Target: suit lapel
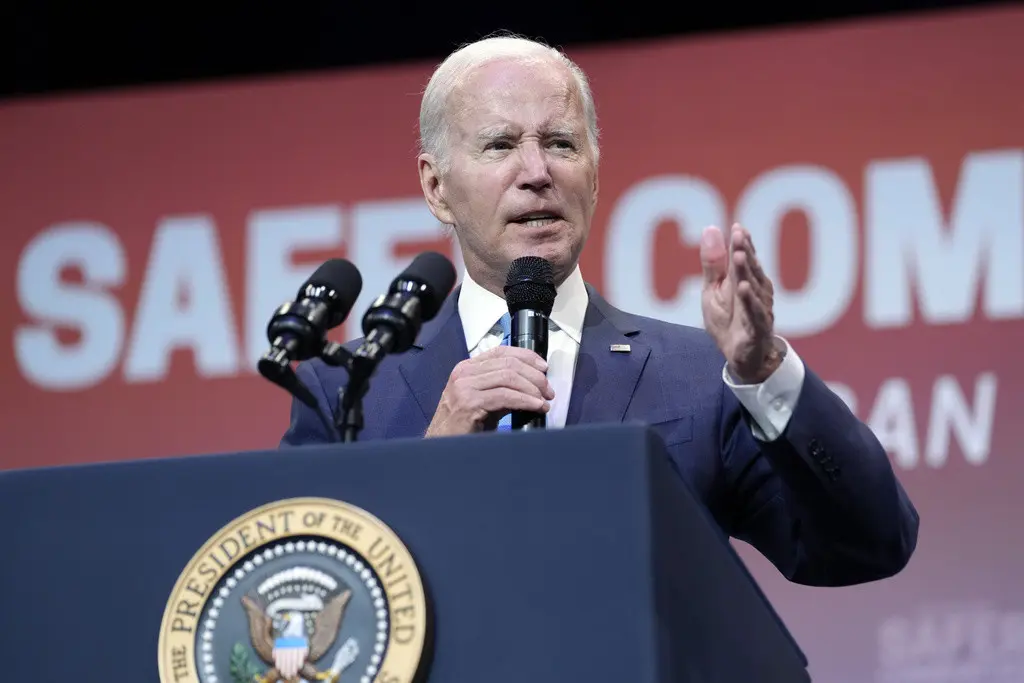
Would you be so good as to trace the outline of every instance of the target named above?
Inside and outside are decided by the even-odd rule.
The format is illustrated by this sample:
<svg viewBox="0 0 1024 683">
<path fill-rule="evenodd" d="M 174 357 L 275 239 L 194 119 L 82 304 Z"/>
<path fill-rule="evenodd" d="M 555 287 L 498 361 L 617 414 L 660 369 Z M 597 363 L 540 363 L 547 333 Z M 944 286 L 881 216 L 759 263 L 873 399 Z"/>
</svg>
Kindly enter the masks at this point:
<svg viewBox="0 0 1024 683">
<path fill-rule="evenodd" d="M 584 324 L 566 421 L 566 425 L 602 422 L 619 422 L 623 420 L 650 353 L 650 348 L 637 337 L 639 330 L 630 317 L 611 306 L 588 285 L 589 303 Z M 613 345 L 628 345 L 629 352 L 611 350 Z"/>
<path fill-rule="evenodd" d="M 457 287 L 448 297 L 435 318 L 424 325 L 413 346 L 399 365 L 399 370 L 428 423 L 432 419 L 441 395 L 456 364 L 469 357 L 461 320 L 457 313 L 457 303 L 459 288 Z"/>
</svg>

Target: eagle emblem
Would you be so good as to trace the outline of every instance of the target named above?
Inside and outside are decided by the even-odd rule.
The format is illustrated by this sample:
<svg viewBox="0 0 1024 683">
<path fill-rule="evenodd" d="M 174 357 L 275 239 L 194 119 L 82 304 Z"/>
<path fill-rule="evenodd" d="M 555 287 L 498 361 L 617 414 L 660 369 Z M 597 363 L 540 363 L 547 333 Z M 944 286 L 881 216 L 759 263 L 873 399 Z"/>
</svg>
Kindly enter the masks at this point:
<svg viewBox="0 0 1024 683">
<path fill-rule="evenodd" d="M 321 603 L 315 596 L 309 595 L 276 601 L 271 609 L 246 594 L 241 601 L 247 615 L 251 642 L 256 653 L 271 668 L 263 674 L 253 676 L 256 683 L 292 683 L 322 681 L 336 683 L 342 671 L 356 659 L 358 647 L 352 638 L 339 649 L 332 667 L 322 671 L 315 666 L 331 648 L 337 638 L 345 611 L 353 592 L 349 588 Z M 316 615 L 309 622 L 306 615 L 311 613 Z"/>
<path fill-rule="evenodd" d="M 426 672 L 430 647 L 429 606 L 415 559 L 395 532 L 369 512 L 341 501 L 326 498 L 304 497 L 272 501 L 240 515 L 216 532 L 181 572 L 166 606 L 157 645 L 160 683 L 338 683 L 387 679 L 413 681 Z M 396 600 L 403 622 L 394 624 Z"/>
</svg>

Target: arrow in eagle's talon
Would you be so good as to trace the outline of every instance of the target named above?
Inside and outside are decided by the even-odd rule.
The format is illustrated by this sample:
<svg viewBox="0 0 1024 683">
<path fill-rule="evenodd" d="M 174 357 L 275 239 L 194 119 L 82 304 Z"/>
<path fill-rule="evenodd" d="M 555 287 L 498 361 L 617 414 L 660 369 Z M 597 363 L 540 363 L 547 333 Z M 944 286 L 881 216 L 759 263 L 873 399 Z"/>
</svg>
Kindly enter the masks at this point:
<svg viewBox="0 0 1024 683">
<path fill-rule="evenodd" d="M 359 649 L 357 641 L 353 638 L 349 638 L 336 654 L 330 672 L 336 680 L 344 670 L 350 666 L 358 657 Z"/>
</svg>

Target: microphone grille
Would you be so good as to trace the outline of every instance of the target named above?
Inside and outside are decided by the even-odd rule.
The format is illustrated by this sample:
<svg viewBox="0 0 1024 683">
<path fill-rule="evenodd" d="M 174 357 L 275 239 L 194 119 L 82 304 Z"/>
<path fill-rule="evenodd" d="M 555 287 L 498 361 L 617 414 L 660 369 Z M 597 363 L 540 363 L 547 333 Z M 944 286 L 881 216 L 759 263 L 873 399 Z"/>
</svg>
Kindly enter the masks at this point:
<svg viewBox="0 0 1024 683">
<path fill-rule="evenodd" d="M 553 281 L 553 270 L 551 264 L 543 258 L 531 256 L 517 258 L 510 264 L 504 289 L 506 300 L 510 313 L 525 309 L 539 310 L 549 317 L 556 297 L 556 291 Z"/>
<path fill-rule="evenodd" d="M 393 285 L 403 280 L 412 280 L 425 286 L 425 290 L 421 292 L 421 316 L 424 321 L 432 319 L 436 315 L 455 283 L 457 276 L 454 266 L 448 258 L 440 253 L 427 251 L 417 255 L 407 268 L 403 271 L 395 281 Z"/>
<path fill-rule="evenodd" d="M 334 258 L 326 261 L 320 265 L 300 288 L 299 295 L 303 294 L 308 286 L 321 286 L 354 293 L 353 301 L 358 297 L 363 284 L 360 272 L 351 262 L 340 258 Z"/>
<path fill-rule="evenodd" d="M 332 312 L 331 327 L 337 326 L 343 322 L 359 297 L 363 283 L 361 275 L 355 265 L 345 259 L 333 258 L 321 264 L 303 284 L 299 290 L 297 297 L 311 296 L 326 300 Z"/>
</svg>

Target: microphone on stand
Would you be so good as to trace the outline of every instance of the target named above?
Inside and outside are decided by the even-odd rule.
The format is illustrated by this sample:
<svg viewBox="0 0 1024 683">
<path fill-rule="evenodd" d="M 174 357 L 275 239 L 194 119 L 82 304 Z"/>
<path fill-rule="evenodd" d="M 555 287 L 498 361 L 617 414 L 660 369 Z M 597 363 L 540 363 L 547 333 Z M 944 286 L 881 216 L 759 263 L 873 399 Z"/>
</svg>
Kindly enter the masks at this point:
<svg viewBox="0 0 1024 683">
<path fill-rule="evenodd" d="M 543 258 L 528 256 L 514 260 L 508 270 L 504 292 L 511 320 L 510 346 L 530 349 L 546 360 L 548 349 L 548 323 L 556 295 L 551 264 Z M 511 421 L 513 430 L 545 429 L 546 425 L 545 414 L 522 411 L 512 411 Z"/>
<path fill-rule="evenodd" d="M 320 356 L 332 343 L 327 341 L 326 336 L 328 331 L 344 322 L 361 292 L 362 278 L 357 268 L 347 260 L 336 258 L 324 262 L 301 286 L 294 300 L 284 304 L 277 309 L 268 324 L 267 337 L 271 347 L 258 361 L 258 371 L 264 378 L 282 387 L 301 402 L 316 412 L 330 434 L 332 424 L 323 414 L 316 399 L 307 387 L 298 380 L 291 364 Z"/>
<path fill-rule="evenodd" d="M 263 377 L 288 389 L 289 379 L 294 377 L 290 364 L 319 356 L 327 343 L 326 336 L 328 331 L 344 322 L 360 293 L 362 286 L 362 278 L 357 268 L 346 259 L 330 259 L 319 266 L 300 288 L 294 300 L 284 304 L 277 309 L 268 324 L 267 337 L 272 346 L 258 361 L 258 370 Z"/>
<path fill-rule="evenodd" d="M 379 364 L 387 355 L 402 353 L 412 346 L 423 322 L 431 320 L 438 312 L 446 297 L 456 282 L 457 274 L 450 260 L 437 252 L 426 252 L 418 255 L 412 262 L 391 284 L 387 293 L 379 296 L 368 309 L 362 320 L 362 329 L 365 336 L 361 344 L 350 354 L 339 347 L 328 349 L 323 360 L 333 365 L 344 365 L 350 378 L 340 393 L 335 424 L 344 442 L 355 441 L 363 425 L 361 400 L 369 387 L 369 380 Z"/>
<path fill-rule="evenodd" d="M 458 277 L 455 268 L 447 257 L 435 252 L 425 252 L 418 255 L 410 264 L 391 284 L 387 293 L 378 297 L 364 315 L 361 325 L 366 338 L 354 355 L 377 363 L 387 354 L 404 352 L 412 346 L 423 322 L 429 321 L 436 315 Z"/>
</svg>

